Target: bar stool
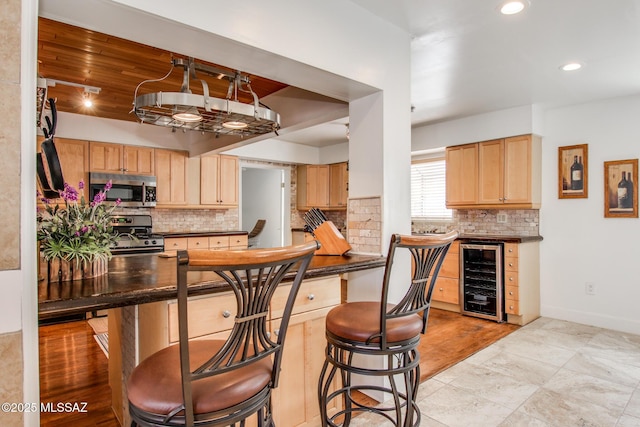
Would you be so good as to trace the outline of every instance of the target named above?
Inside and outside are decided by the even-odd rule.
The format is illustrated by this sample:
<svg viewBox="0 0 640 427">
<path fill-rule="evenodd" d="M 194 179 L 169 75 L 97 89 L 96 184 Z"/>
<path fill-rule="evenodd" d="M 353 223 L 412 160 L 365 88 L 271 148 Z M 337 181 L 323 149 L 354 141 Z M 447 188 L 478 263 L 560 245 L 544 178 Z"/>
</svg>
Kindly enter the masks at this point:
<svg viewBox="0 0 640 427">
<path fill-rule="evenodd" d="M 378 414 L 389 420 L 396 426 L 418 426 L 420 422 L 420 411 L 415 401 L 420 380 L 419 354 L 417 348 L 421 334 L 425 334 L 433 288 L 443 260 L 451 244 L 459 234 L 455 231 L 447 233 L 416 236 L 392 235 L 385 268 L 380 302 L 352 302 L 341 304 L 330 311 L 326 318 L 326 331 L 327 345 L 324 365 L 319 379 L 318 392 L 322 426 L 337 426 L 338 419 L 342 418 L 343 426 L 348 426 L 355 412 L 370 412 Z M 391 281 L 392 265 L 399 249 L 406 249 L 410 252 L 412 261 L 412 279 L 405 294 L 396 305 L 388 302 L 389 288 L 394 285 Z M 355 401 L 352 392 L 358 390 L 391 393 L 393 404 L 370 406 Z M 356 385 L 352 384 L 352 374 L 387 378 L 388 384 L 374 384 Z M 329 417 L 326 409 L 331 400 L 343 398 L 344 409 Z M 381 368 L 368 366 L 363 355 L 384 358 L 385 366 Z M 331 386 L 337 372 L 341 378 L 341 387 L 331 393 Z"/>
<path fill-rule="evenodd" d="M 282 351 L 293 304 L 306 270 L 317 247 L 316 241 L 301 245 L 282 248 L 231 251 L 215 251 L 201 250 L 179 251 L 177 255 L 178 307 L 179 343 L 156 352 L 140 363 L 133 371 L 128 380 L 128 397 L 132 426 L 213 426 L 244 425 L 245 419 L 257 413 L 258 426 L 272 426 L 271 391 L 277 387 L 282 358 Z M 236 298 L 237 312 L 234 325 L 227 339 L 211 340 L 188 340 L 187 273 L 198 270 L 194 274 L 222 278 Z M 273 336 L 269 334 L 269 312 L 270 302 L 276 288 L 284 279 L 293 280 L 278 333 Z"/>
</svg>

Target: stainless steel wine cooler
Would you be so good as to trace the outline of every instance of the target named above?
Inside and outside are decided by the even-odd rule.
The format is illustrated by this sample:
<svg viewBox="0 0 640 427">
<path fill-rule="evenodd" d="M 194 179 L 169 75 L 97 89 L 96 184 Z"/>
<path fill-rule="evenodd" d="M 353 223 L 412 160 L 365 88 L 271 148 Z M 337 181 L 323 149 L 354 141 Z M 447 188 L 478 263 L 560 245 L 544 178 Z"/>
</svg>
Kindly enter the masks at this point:
<svg viewBox="0 0 640 427">
<path fill-rule="evenodd" d="M 505 318 L 504 308 L 503 265 L 503 243 L 468 242 L 460 245 L 461 257 L 460 286 L 460 297 L 462 314 L 503 322 Z"/>
</svg>

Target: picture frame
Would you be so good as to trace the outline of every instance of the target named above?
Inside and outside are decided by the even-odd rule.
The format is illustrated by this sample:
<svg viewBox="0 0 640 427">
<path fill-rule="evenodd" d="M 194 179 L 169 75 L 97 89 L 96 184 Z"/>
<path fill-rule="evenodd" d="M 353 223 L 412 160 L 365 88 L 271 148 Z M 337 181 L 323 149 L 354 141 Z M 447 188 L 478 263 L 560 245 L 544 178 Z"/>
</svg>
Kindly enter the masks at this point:
<svg viewBox="0 0 640 427">
<path fill-rule="evenodd" d="M 604 195 L 604 214 L 605 218 L 638 218 L 638 159 L 630 159 L 628 160 L 608 161 L 604 163 L 605 194 Z"/>
<path fill-rule="evenodd" d="M 588 144 L 581 144 L 579 145 L 564 146 L 558 148 L 558 199 L 588 198 Z"/>
</svg>

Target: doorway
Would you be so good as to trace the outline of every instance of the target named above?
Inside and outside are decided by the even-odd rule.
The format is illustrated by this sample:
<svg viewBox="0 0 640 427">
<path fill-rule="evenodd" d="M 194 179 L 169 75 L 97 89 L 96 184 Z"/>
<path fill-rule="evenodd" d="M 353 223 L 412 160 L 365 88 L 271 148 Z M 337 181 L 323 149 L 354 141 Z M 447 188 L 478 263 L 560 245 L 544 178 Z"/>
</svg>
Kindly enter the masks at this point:
<svg viewBox="0 0 640 427">
<path fill-rule="evenodd" d="M 241 228 L 250 232 L 258 219 L 265 219 L 266 223 L 262 232 L 250 243 L 252 248 L 263 247 L 279 247 L 291 244 L 291 235 L 285 231 L 289 230 L 290 201 L 290 170 L 286 168 L 267 165 L 249 163 L 241 164 Z"/>
</svg>

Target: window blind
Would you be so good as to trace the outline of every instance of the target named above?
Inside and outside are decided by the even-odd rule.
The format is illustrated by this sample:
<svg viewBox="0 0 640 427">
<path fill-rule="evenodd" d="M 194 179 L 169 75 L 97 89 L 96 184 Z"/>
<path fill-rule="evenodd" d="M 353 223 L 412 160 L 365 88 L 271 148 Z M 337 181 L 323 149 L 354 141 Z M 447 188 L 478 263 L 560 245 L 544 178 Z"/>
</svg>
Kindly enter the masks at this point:
<svg viewBox="0 0 640 427">
<path fill-rule="evenodd" d="M 446 208 L 446 173 L 445 159 L 434 159 L 413 162 L 411 166 L 411 217 L 418 217 L 440 219 L 447 219 L 452 217 L 452 211 Z"/>
</svg>

